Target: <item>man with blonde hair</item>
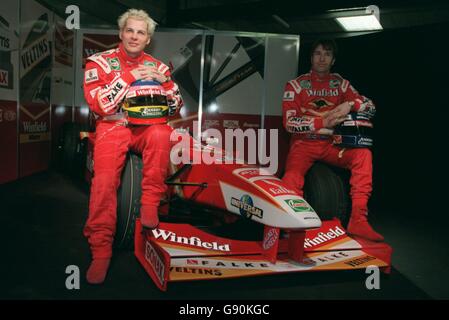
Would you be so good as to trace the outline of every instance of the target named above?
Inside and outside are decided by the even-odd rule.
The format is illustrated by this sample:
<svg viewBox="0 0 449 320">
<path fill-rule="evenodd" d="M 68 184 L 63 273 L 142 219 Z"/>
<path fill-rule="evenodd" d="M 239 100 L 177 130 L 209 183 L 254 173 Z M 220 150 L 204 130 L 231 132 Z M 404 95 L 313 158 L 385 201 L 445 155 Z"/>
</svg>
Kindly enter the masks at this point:
<svg viewBox="0 0 449 320">
<path fill-rule="evenodd" d="M 168 66 L 143 51 L 150 43 L 156 24 L 144 10 L 130 9 L 118 18 L 121 43 L 116 49 L 98 53 L 89 57 L 85 70 L 84 85 L 84 94 L 91 110 L 96 115 L 96 137 L 93 156 L 94 164 L 94 176 L 92 181 L 89 208 L 89 215 L 83 233 L 88 239 L 92 254 L 92 261 L 86 276 L 88 282 L 92 284 L 101 284 L 105 279 L 112 255 L 112 246 L 116 228 L 117 190 L 120 184 L 120 178 L 128 150 L 131 149 L 142 154 L 143 166 L 142 191 L 140 214 L 142 225 L 147 228 L 156 228 L 159 222 L 157 210 L 160 200 L 167 188 L 164 182 L 166 177 L 169 160 L 171 128 L 166 124 L 168 112 L 151 119 L 151 125 L 133 125 L 127 121 L 127 114 L 123 111 L 122 104 L 131 86 L 138 81 L 151 81 L 160 83 L 167 97 L 169 104 L 170 115 L 176 113 L 182 105 L 182 99 L 177 86 L 172 80 Z"/>
</svg>

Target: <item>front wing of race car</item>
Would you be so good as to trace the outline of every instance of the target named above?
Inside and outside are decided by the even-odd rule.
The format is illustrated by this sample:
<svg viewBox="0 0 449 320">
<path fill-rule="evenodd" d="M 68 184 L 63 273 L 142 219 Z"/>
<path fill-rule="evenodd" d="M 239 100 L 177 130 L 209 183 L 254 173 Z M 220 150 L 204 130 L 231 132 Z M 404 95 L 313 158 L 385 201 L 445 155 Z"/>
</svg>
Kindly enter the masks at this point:
<svg viewBox="0 0 449 320">
<path fill-rule="evenodd" d="M 213 235 L 188 224 L 161 223 L 157 229 L 143 231 L 138 219 L 135 230 L 135 254 L 137 258 L 159 289 L 166 291 L 168 282 L 233 278 L 282 273 L 316 271 L 343 270 L 363 269 L 369 266 L 376 266 L 386 273 L 390 272 L 392 248 L 384 243 L 378 243 L 349 237 L 338 219 L 324 221 L 321 227 L 313 230 L 307 230 L 303 232 L 303 237 L 298 238 L 304 250 L 299 250 L 300 256 L 291 253 L 292 250 L 298 251 L 297 247 L 292 247 L 294 233 L 278 239 L 279 229 L 272 229 L 266 232 L 262 241 L 245 241 L 228 239 Z"/>
</svg>

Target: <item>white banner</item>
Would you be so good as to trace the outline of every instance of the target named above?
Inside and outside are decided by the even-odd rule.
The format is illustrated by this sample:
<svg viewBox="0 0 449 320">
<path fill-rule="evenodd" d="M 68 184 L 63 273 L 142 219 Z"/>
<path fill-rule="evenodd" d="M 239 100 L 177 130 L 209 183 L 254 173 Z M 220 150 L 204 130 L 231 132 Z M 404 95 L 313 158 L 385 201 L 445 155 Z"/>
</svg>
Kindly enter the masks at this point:
<svg viewBox="0 0 449 320">
<path fill-rule="evenodd" d="M 18 31 L 19 27 L 18 18 L 18 1 L 7 2 L 3 0 L 0 4 L 0 100 L 4 100 L 17 101 L 18 79 L 18 74 L 19 70 L 18 65 Z"/>
<path fill-rule="evenodd" d="M 72 106 L 74 101 L 74 69 L 73 65 L 74 43 L 74 38 L 75 32 L 66 28 L 65 25 L 65 20 L 59 17 L 55 16 L 54 31 L 54 40 L 52 79 L 52 104 L 55 105 Z"/>
<path fill-rule="evenodd" d="M 34 102 L 50 103 L 51 71 L 52 64 L 51 53 L 51 46 L 53 19 L 53 13 L 37 3 L 35 0 L 22 0 L 21 3 L 20 45 L 21 49 L 19 62 L 20 64 L 20 103 Z"/>
</svg>

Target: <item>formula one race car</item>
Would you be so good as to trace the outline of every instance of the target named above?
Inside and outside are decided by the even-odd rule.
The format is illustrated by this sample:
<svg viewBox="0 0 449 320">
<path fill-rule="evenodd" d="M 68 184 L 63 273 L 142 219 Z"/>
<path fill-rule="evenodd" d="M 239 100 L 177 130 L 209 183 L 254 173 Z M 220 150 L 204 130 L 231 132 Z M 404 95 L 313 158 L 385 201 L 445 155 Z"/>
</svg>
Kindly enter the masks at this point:
<svg viewBox="0 0 449 320">
<path fill-rule="evenodd" d="M 157 229 L 143 231 L 139 219 L 141 171 L 143 163 L 138 155 L 130 153 L 122 175 L 122 182 L 118 194 L 118 217 L 115 246 L 119 248 L 134 246 L 135 255 L 160 290 L 166 290 L 168 282 L 179 281 L 231 278 L 279 273 L 334 270 L 361 269 L 375 265 L 385 272 L 390 271 L 392 249 L 389 245 L 349 237 L 338 217 L 322 221 L 317 213 L 306 200 L 285 186 L 278 177 L 266 173 L 263 168 L 254 165 L 227 163 L 228 156 L 216 148 L 198 143 L 189 134 L 180 132 L 189 144 L 175 144 L 171 154 L 186 155 L 188 159 L 204 159 L 205 155 L 214 159 L 213 164 L 193 163 L 170 164 L 170 175 L 166 182 L 169 186 L 167 197 L 161 201 L 159 212 L 161 221 Z M 89 180 L 92 169 L 91 162 L 95 135 L 89 134 L 87 176 Z M 309 197 L 314 198 L 313 190 L 309 191 Z"/>
</svg>

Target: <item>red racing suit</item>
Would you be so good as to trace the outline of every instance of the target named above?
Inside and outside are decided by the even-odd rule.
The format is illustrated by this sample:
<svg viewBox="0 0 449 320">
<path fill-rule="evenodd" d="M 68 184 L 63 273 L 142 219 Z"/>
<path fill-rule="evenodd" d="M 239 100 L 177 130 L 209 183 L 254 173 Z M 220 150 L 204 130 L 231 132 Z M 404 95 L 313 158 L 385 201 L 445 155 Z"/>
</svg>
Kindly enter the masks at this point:
<svg viewBox="0 0 449 320">
<path fill-rule="evenodd" d="M 290 144 L 290 148 L 286 164 L 285 173 L 282 180 L 290 187 L 303 196 L 304 176 L 315 161 L 321 161 L 351 170 L 351 196 L 353 204 L 353 211 L 366 212 L 368 202 L 372 189 L 372 155 L 370 150 L 366 148 L 343 149 L 332 144 L 331 130 L 323 127 L 323 115 L 345 101 L 354 101 L 353 112 L 362 112 L 370 116 L 374 116 L 375 108 L 371 101 L 358 93 L 350 84 L 350 82 L 334 72 L 322 78 L 312 71 L 286 83 L 283 100 L 283 124 L 286 130 L 292 134 Z"/>
<path fill-rule="evenodd" d="M 169 68 L 160 61 L 143 52 L 136 58 L 128 57 L 121 44 L 118 48 L 90 56 L 86 65 L 84 83 L 84 92 L 85 98 L 96 117 L 96 134 L 93 157 L 94 163 L 94 176 L 92 181 L 89 208 L 89 216 L 83 231 L 88 240 L 91 248 L 93 259 L 103 259 L 112 257 L 112 245 L 116 227 L 117 191 L 120 184 L 121 172 L 124 166 L 127 152 L 131 149 L 142 154 L 143 168 L 141 205 L 158 206 L 161 198 L 166 190 L 165 180 L 169 161 L 169 154 L 171 146 L 170 137 L 172 130 L 166 123 L 167 119 L 158 119 L 158 124 L 147 126 L 128 126 L 124 115 L 121 111 L 121 103 L 135 78 L 130 72 L 140 64 L 153 66 L 170 79 L 162 85 L 166 91 L 170 104 L 170 109 L 176 111 L 182 106 L 182 99 L 177 86 L 171 79 Z M 98 102 L 98 98 L 104 103 L 102 107 Z"/>
</svg>

